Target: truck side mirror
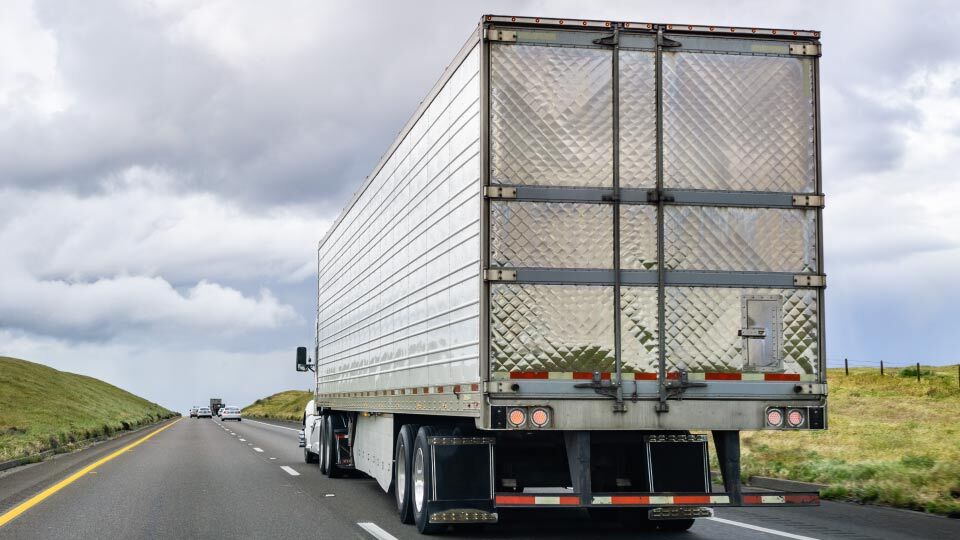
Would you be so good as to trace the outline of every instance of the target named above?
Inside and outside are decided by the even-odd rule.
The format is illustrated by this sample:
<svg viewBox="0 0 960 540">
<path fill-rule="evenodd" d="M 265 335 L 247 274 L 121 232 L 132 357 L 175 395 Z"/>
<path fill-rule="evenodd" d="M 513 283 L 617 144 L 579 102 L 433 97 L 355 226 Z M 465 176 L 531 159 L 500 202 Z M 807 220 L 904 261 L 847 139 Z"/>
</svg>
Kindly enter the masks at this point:
<svg viewBox="0 0 960 540">
<path fill-rule="evenodd" d="M 296 370 L 299 372 L 304 372 L 308 371 L 307 362 L 307 351 L 306 347 L 297 347 L 296 356 Z"/>
</svg>

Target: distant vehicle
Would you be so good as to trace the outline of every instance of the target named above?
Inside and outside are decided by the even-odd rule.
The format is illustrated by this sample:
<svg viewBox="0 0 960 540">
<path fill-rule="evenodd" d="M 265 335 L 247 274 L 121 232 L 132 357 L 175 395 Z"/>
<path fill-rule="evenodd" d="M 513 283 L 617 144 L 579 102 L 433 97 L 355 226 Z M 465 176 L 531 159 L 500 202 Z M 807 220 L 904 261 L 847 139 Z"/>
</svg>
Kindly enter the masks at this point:
<svg viewBox="0 0 960 540">
<path fill-rule="evenodd" d="M 226 406 L 220 409 L 220 415 L 221 421 L 234 420 L 241 421 L 241 412 L 239 408 Z"/>
<path fill-rule="evenodd" d="M 216 414 L 218 417 L 222 417 L 225 407 L 220 407 L 216 412 Z"/>
<path fill-rule="evenodd" d="M 220 408 L 224 406 L 222 398 L 210 398 L 210 404 L 209 408 L 213 414 L 217 414 Z"/>
<path fill-rule="evenodd" d="M 719 507 L 818 506 L 818 493 L 742 492 L 740 431 L 809 432 L 828 428 L 823 323 L 824 287 L 819 82 L 820 33 L 816 31 L 516 17 L 487 15 L 317 247 L 315 362 L 297 348 L 297 371 L 312 371 L 313 402 L 305 412 L 301 443 L 306 461 L 318 454 L 320 471 L 331 478 L 353 468 L 372 476 L 384 492 L 393 491 L 399 519 L 431 534 L 457 523 L 496 523 L 500 512 L 520 508 L 588 508 L 590 518 L 664 530 L 684 531 Z M 723 490 L 712 490 L 707 430 L 712 432 Z"/>
<path fill-rule="evenodd" d="M 194 406 L 190 408 L 190 417 L 193 418 L 197 417 L 197 412 L 199 408 L 200 407 Z"/>
<path fill-rule="evenodd" d="M 197 412 L 197 417 L 200 418 L 212 418 L 212 413 L 209 407 L 200 407 Z"/>
</svg>

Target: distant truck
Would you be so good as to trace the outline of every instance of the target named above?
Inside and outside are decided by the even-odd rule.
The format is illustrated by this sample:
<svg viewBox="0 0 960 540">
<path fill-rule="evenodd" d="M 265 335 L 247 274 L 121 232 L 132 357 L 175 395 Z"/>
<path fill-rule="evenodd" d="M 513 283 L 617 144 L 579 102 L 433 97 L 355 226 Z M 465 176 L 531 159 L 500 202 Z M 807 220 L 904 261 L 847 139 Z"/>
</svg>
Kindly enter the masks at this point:
<svg viewBox="0 0 960 540">
<path fill-rule="evenodd" d="M 395 494 L 399 518 L 428 534 L 451 524 L 496 522 L 503 508 L 587 508 L 593 518 L 664 530 L 684 530 L 719 506 L 818 506 L 818 493 L 743 493 L 740 482 L 740 430 L 808 431 L 826 429 L 823 246 L 819 103 L 819 33 L 815 31 L 519 17 L 486 16 L 319 245 L 315 362 L 299 347 L 296 369 L 315 372 L 315 398 L 304 411 L 303 454 L 331 477 L 356 468 Z M 707 430 L 718 453 L 723 490 L 711 490 Z"/>
<path fill-rule="evenodd" d="M 221 398 L 210 398 L 210 409 L 214 417 L 218 415 L 220 409 L 224 406 Z"/>
</svg>

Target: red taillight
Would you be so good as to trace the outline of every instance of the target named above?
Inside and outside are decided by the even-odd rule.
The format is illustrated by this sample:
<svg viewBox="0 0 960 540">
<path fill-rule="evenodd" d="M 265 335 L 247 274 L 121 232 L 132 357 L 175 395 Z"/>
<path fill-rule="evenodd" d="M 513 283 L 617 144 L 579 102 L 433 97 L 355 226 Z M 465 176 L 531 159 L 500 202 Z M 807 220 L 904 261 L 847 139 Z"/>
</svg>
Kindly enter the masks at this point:
<svg viewBox="0 0 960 540">
<path fill-rule="evenodd" d="M 803 424 L 804 416 L 801 410 L 797 409 L 793 409 L 788 412 L 787 417 L 787 421 L 790 426 L 794 427 L 798 427 Z"/>
<path fill-rule="evenodd" d="M 522 409 L 518 408 L 514 408 L 509 411 L 508 416 L 508 420 L 511 425 L 516 426 L 520 426 L 526 423 L 526 412 Z"/>
<path fill-rule="evenodd" d="M 535 408 L 531 414 L 531 420 L 533 424 L 539 427 L 545 427 L 549 421 L 549 414 L 547 410 L 543 408 Z"/>
<path fill-rule="evenodd" d="M 769 409 L 767 412 L 767 423 L 771 426 L 778 427 L 782 425 L 784 420 L 783 413 L 778 409 Z"/>
</svg>

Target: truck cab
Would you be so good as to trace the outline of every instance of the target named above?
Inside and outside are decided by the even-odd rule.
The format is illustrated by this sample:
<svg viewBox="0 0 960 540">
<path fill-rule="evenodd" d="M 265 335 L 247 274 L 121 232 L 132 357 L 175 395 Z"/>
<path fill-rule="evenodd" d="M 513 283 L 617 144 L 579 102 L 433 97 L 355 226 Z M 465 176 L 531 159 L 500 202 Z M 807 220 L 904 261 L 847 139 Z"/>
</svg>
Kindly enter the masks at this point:
<svg viewBox="0 0 960 540">
<path fill-rule="evenodd" d="M 320 430 L 316 428 L 319 426 L 320 416 L 317 415 L 317 411 L 314 400 L 310 400 L 305 407 L 302 419 L 303 428 L 300 434 L 300 442 L 302 447 L 304 447 L 304 461 L 307 463 L 317 463 L 319 455 L 319 438 Z"/>
</svg>

